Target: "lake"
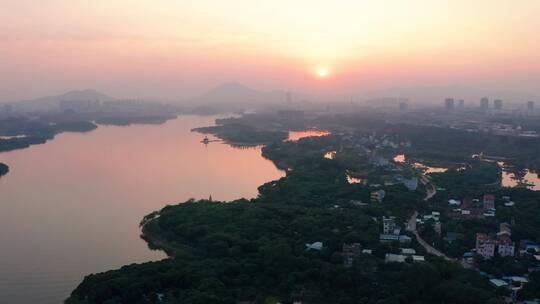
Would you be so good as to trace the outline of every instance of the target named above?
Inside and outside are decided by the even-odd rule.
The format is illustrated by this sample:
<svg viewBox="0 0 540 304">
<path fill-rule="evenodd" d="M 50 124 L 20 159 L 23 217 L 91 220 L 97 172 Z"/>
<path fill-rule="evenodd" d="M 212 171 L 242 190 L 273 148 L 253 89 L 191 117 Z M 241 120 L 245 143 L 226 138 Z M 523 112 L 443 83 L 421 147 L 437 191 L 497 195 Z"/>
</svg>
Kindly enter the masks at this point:
<svg viewBox="0 0 540 304">
<path fill-rule="evenodd" d="M 214 200 L 230 200 L 243 197 L 255 197 L 260 184 L 285 176 L 272 163 L 261 156 L 261 148 L 238 149 L 219 142 L 212 142 L 206 146 L 200 142 L 205 136 L 189 131 L 195 127 L 213 125 L 215 117 L 181 116 L 162 125 L 102 126 L 88 133 L 63 133 L 45 144 L 0 154 L 0 161 L 10 165 L 10 172 L 0 180 L 0 295 L 2 303 L 61 303 L 82 280 L 85 275 L 117 268 L 123 265 L 165 258 L 161 251 L 151 251 L 139 237 L 140 231 L 138 225 L 143 216 L 166 205 L 181 202 L 191 198 L 207 198 L 211 195 Z"/>
</svg>

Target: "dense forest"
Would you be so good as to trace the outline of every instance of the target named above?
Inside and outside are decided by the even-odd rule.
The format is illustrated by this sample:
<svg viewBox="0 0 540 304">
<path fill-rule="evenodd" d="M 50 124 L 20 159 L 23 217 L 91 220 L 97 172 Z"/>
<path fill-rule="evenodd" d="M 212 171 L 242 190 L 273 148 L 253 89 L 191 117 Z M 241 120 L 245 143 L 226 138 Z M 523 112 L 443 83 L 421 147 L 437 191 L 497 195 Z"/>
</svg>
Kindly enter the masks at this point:
<svg viewBox="0 0 540 304">
<path fill-rule="evenodd" d="M 385 253 L 399 253 L 399 244 L 379 242 L 380 217 L 391 213 L 403 221 L 411 214 L 420 195 L 400 185 L 387 187 L 387 197 L 384 202 L 361 207 L 353 204 L 352 200 L 369 201 L 370 190 L 360 185 L 347 183 L 345 176 L 346 164 L 323 158 L 321 147 L 327 145 L 331 138 L 307 138 L 296 142 L 275 143 L 264 148 L 264 155 L 275 162 L 284 162 L 290 168 L 286 177 L 260 186 L 258 198 L 231 202 L 191 201 L 167 207 L 144 218 L 142 222 L 143 236 L 152 248 L 164 249 L 171 257 L 162 261 L 126 266 L 120 269 L 87 276 L 73 292 L 67 303 L 222 303 L 269 303 L 301 301 L 308 303 L 497 303 L 494 289 L 475 271 L 463 269 L 459 265 L 429 256 L 425 263 L 384 263 Z M 342 246 L 349 243 L 360 243 L 363 248 L 372 250 L 372 254 L 360 254 L 354 261 L 353 267 L 345 269 L 342 259 Z M 323 243 L 321 250 L 309 250 L 306 244 Z M 411 245 L 422 254 L 422 249 L 416 243 Z"/>
</svg>

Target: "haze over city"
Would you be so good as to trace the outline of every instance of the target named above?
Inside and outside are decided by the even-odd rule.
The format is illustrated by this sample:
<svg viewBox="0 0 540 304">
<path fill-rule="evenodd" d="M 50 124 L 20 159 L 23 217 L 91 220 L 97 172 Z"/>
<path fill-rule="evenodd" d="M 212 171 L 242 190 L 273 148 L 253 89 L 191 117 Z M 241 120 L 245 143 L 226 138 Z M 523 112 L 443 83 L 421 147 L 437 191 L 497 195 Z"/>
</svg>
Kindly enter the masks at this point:
<svg viewBox="0 0 540 304">
<path fill-rule="evenodd" d="M 236 81 L 260 90 L 291 90 L 313 95 L 349 95 L 390 88 L 463 86 L 488 90 L 515 91 L 538 96 L 540 91 L 536 84 L 540 81 L 540 22 L 538 18 L 540 3 L 534 0 L 514 1 L 430 1 L 424 0 L 402 1 L 197 1 L 69 1 L 1 0 L 0 5 L 0 101 L 9 102 L 62 93 L 69 90 L 92 88 L 120 98 L 139 97 L 178 100 L 196 96 L 224 82 Z M 326 72 L 325 78 L 318 75 L 322 68 Z"/>
</svg>

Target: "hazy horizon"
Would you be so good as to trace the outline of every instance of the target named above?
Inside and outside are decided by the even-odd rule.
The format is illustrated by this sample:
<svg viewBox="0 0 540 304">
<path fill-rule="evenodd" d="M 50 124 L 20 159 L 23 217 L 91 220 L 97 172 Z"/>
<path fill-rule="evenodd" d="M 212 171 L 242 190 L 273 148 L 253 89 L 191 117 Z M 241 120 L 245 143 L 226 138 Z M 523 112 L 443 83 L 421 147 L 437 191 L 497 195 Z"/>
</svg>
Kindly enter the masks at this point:
<svg viewBox="0 0 540 304">
<path fill-rule="evenodd" d="M 540 11 L 539 1 L 476 1 L 472 3 L 464 1 L 383 1 L 375 3 L 364 1 L 340 1 L 333 3 L 298 1 L 293 3 L 278 1 L 271 3 L 244 1 L 182 3 L 165 1 L 69 1 L 0 0 L 2 6 L 0 32 L 0 101 L 15 101 L 59 94 L 68 90 L 90 88 L 117 97 L 136 97 L 174 100 L 189 98 L 203 93 L 222 83 L 234 81 L 262 91 L 281 89 L 315 95 L 348 95 L 390 88 L 461 86 L 498 91 L 513 91 L 540 96 L 540 34 L 540 22 L 535 14 Z"/>
</svg>

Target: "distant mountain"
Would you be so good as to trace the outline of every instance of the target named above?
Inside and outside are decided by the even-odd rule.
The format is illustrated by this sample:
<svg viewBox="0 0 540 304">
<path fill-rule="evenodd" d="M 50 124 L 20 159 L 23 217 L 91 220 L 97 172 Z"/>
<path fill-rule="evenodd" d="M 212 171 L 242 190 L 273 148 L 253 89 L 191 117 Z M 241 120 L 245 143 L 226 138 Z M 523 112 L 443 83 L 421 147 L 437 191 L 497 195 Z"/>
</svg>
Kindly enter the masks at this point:
<svg viewBox="0 0 540 304">
<path fill-rule="evenodd" d="M 364 98 L 370 100 L 388 97 L 399 97 L 408 98 L 412 103 L 428 105 L 438 105 L 442 104 L 445 98 L 450 97 L 456 99 L 464 99 L 466 106 L 478 105 L 480 98 L 487 96 L 490 100 L 497 99 L 503 99 L 505 103 L 522 104 L 530 100 L 540 101 L 540 97 L 522 92 L 510 91 L 504 91 L 484 89 L 454 85 L 452 86 L 434 86 L 412 87 L 400 87 L 368 92 L 364 94 Z"/>
<path fill-rule="evenodd" d="M 84 90 L 76 90 L 70 91 L 60 95 L 43 97 L 38 98 L 30 100 L 21 101 L 13 105 L 19 110 L 34 110 L 32 111 L 41 110 L 52 110 L 58 108 L 59 101 L 64 100 L 90 100 L 109 101 L 116 100 L 114 98 L 102 93 L 95 90 L 89 89 Z"/>
<path fill-rule="evenodd" d="M 286 98 L 286 91 L 271 91 L 265 92 L 256 90 L 239 83 L 233 82 L 229 83 L 225 83 L 214 88 L 201 96 L 187 100 L 188 103 L 196 103 L 202 105 L 238 105 L 261 104 L 270 104 L 274 103 L 285 102 Z"/>
</svg>

